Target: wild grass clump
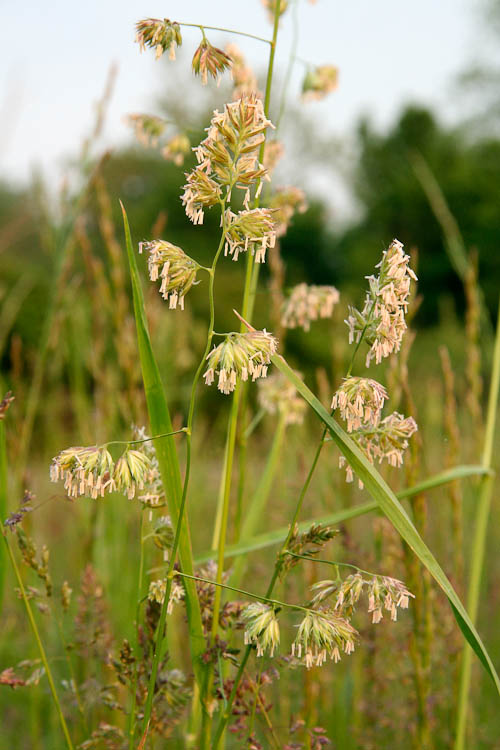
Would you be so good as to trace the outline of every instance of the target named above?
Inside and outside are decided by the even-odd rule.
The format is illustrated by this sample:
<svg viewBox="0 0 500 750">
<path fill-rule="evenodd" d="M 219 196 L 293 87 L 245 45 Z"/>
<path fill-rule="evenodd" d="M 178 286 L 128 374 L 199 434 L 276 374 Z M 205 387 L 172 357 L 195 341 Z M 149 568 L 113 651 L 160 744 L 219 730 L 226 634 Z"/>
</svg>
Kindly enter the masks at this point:
<svg viewBox="0 0 500 750">
<path fill-rule="evenodd" d="M 40 400 L 49 344 L 72 243 L 78 242 L 94 292 L 83 311 L 96 325 L 92 335 L 94 392 L 85 387 L 82 361 L 73 358 L 69 388 L 82 444 L 57 448 L 49 470 L 59 505 L 73 522 L 78 575 L 60 577 L 60 548 L 38 543 L 41 503 L 28 491 L 9 516 L 6 508 L 7 456 L 4 426 L 13 397 L 8 394 L 0 405 L 0 497 L 5 515 L 4 542 L 37 651 L 0 672 L 1 684 L 29 692 L 32 747 L 105 748 L 187 747 L 316 748 L 342 742 L 343 747 L 399 746 L 409 727 L 414 747 L 450 746 L 450 716 L 456 724 L 455 747 L 464 747 L 473 649 L 499 692 L 500 681 L 475 626 L 492 487 L 492 456 L 500 373 L 500 334 L 496 338 L 486 424 L 482 426 L 479 334 L 480 302 L 473 260 L 467 256 L 467 381 L 473 391 L 467 402 L 477 436 L 486 436 L 480 465 L 462 465 L 454 377 L 447 349 L 440 349 L 444 376 L 444 429 L 449 441 L 445 457 L 440 447 L 430 477 L 425 469 L 426 431 L 418 415 L 409 375 L 417 285 L 416 261 L 395 238 L 383 250 L 359 310 L 328 279 L 285 289 L 279 242 L 296 214 L 306 209 L 301 187 L 274 188 L 271 173 L 284 152 L 271 113 L 275 53 L 285 2 L 266 2 L 273 24 L 271 38 L 252 37 L 269 48 L 266 81 L 260 92 L 258 79 L 234 44 L 223 50 L 209 43 L 204 25 L 191 67 L 203 84 L 233 75 L 234 97 L 214 112 L 201 142 L 190 147 L 189 132 L 166 135 L 169 124 L 154 115 L 131 115 L 130 120 L 140 141 L 180 166 L 191 147 L 197 161 L 179 182 L 179 195 L 193 239 L 182 249 L 160 220 L 151 234 L 134 243 L 125 202 L 121 203 L 125 242 L 119 240 L 99 161 L 90 175 L 57 251 L 58 268 L 26 408 L 13 487 L 19 492 Z M 342 369 L 319 374 L 320 399 L 287 361 L 294 358 L 289 332 L 299 328 L 307 336 L 316 328 L 343 346 Z M 446 574 L 431 550 L 428 491 L 447 485 L 453 560 Z M 174 59 L 186 24 L 150 18 L 136 23 L 140 50 Z M 457 593 L 465 590 L 463 497 L 459 480 L 478 476 L 479 498 L 466 609 Z M 80 208 L 95 189 L 111 275 L 93 253 Z M 232 330 L 219 330 L 219 321 L 228 319 L 227 300 L 219 285 L 221 266 L 230 260 L 239 265 L 241 295 Z M 306 71 L 303 98 L 323 98 L 337 87 L 337 68 L 326 64 Z M 35 727 L 48 703 L 35 694 L 48 679 L 55 717 L 43 731 Z M 271 266 L 272 313 L 261 302 L 258 275 L 264 266 Z M 197 233 L 205 233 L 214 253 L 206 266 L 197 255 Z M 436 691 L 440 671 L 459 682 L 458 695 Z M 192 326 L 191 306 L 204 293 L 208 318 Z M 386 692 L 396 707 L 395 718 L 381 720 L 392 709 L 373 710 Z M 144 250 L 153 294 L 145 293 L 139 260 Z M 166 356 L 157 335 L 164 321 L 173 333 Z M 121 421 L 122 440 L 102 432 Z M 467 644 L 459 660 L 459 628 Z M 218 237 L 205 218 L 216 215 Z M 105 304 L 109 319 L 101 320 L 99 302 Z M 117 353 L 114 369 L 108 360 L 110 349 Z M 170 361 L 168 380 L 159 365 Z M 117 338 L 106 339 L 107 322 Z M 359 517 L 366 525 L 345 525 Z"/>
</svg>

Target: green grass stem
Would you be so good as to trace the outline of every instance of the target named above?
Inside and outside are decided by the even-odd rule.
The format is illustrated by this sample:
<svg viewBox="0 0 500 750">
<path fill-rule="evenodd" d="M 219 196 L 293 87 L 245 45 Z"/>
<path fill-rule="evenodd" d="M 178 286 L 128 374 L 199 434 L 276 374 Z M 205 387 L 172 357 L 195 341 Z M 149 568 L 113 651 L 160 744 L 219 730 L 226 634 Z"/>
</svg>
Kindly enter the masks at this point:
<svg viewBox="0 0 500 750">
<path fill-rule="evenodd" d="M 3 539 L 17 582 L 27 614 L 46 674 L 59 721 L 68 749 L 71 750 L 74 748 L 60 703 L 52 673 L 34 616 L 28 599 L 20 572 L 10 545 L 6 536 L 7 531 L 3 531 Z"/>
<path fill-rule="evenodd" d="M 500 303 L 499 305 L 491 380 L 490 385 L 482 459 L 482 464 L 485 470 L 490 470 L 480 480 L 475 526 L 471 554 L 471 563 L 469 583 L 467 595 L 467 605 L 472 623 L 476 622 L 478 613 L 480 590 L 485 557 L 486 544 L 494 478 L 491 473 L 500 388 Z M 455 750 L 464 750 L 466 741 L 467 716 L 470 706 L 470 695 L 472 664 L 472 650 L 466 643 L 463 651 L 459 687 L 455 744 Z"/>
</svg>

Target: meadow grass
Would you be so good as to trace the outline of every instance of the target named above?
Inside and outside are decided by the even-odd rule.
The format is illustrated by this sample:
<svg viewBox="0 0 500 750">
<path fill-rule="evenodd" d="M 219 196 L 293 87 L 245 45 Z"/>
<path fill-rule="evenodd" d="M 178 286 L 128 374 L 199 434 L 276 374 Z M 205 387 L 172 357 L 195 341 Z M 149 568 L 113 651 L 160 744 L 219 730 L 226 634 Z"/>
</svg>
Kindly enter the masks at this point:
<svg viewBox="0 0 500 750">
<path fill-rule="evenodd" d="M 124 238 L 97 158 L 89 170 L 89 144 L 82 159 L 82 187 L 53 233 L 54 274 L 29 385 L 13 369 L 4 379 L 23 398 L 0 406 L 0 508 L 5 519 L 2 576 L 4 631 L 1 647 L 4 724 L 10 742 L 37 748 L 282 747 L 407 747 L 436 748 L 490 747 L 499 725 L 495 717 L 500 684 L 494 664 L 500 649 L 493 618 L 482 618 L 480 585 L 487 572 L 489 602 L 497 603 L 496 558 L 486 550 L 494 479 L 494 450 L 500 374 L 500 327 L 482 354 L 479 343 L 486 316 L 474 258 L 468 254 L 436 183 L 417 155 L 413 163 L 443 228 L 446 247 L 463 283 L 467 303 L 465 336 L 456 321 L 447 321 L 420 343 L 412 330 L 416 279 L 401 243 L 393 239 L 370 279 L 362 309 L 354 308 L 325 278 L 323 286 L 300 285 L 288 293 L 279 270 L 279 240 L 303 199 L 298 191 L 279 195 L 270 185 L 273 77 L 281 4 L 268 2 L 273 24 L 269 37 L 253 37 L 269 51 L 263 96 L 255 94 L 255 78 L 233 47 L 225 51 L 210 45 L 204 25 L 192 69 L 205 82 L 233 69 L 235 98 L 213 117 L 181 196 L 189 219 L 200 226 L 207 211 L 219 212 L 221 226 L 209 267 L 155 234 L 138 246 L 122 203 Z M 145 18 L 137 27 L 140 48 L 175 57 L 184 24 Z M 233 331 L 220 333 L 217 321 L 228 315 L 223 266 L 232 260 L 243 266 Z M 329 352 L 332 336 L 339 342 L 326 368 L 313 372 L 286 347 L 294 339 Z M 336 86 L 336 70 L 322 65 L 306 74 L 304 96 L 323 97 Z M 94 251 L 83 211 L 95 197 L 106 259 Z M 136 115 L 133 122 L 142 139 L 157 146 L 166 129 L 159 119 Z M 77 248 L 83 261 L 87 293 L 76 298 L 66 285 Z M 165 158 L 183 160 L 185 144 L 179 133 L 163 144 Z M 206 321 L 194 319 L 189 310 L 191 296 L 205 294 Z M 274 283 L 257 295 L 261 265 L 268 260 Z M 146 291 L 138 250 L 146 250 L 149 279 L 161 292 Z M 487 399 L 482 390 L 481 357 L 493 363 Z M 483 668 L 478 686 L 471 686 L 473 664 Z M 280 341 L 253 321 L 280 328 Z M 281 318 L 265 316 L 283 298 Z M 393 414 L 381 416 L 387 397 Z"/>
</svg>

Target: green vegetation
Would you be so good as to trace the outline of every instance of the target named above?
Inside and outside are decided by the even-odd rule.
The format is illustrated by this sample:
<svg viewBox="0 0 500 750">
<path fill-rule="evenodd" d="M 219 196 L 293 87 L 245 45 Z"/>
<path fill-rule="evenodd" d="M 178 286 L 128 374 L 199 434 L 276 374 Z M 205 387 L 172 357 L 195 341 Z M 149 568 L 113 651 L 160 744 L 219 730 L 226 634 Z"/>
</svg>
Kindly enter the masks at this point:
<svg viewBox="0 0 500 750">
<path fill-rule="evenodd" d="M 448 128 L 423 107 L 408 106 L 387 134 L 376 133 L 368 120 L 359 125 L 351 186 L 359 206 L 358 219 L 340 233 L 328 226 L 328 206 L 318 198 L 309 202 L 298 188 L 275 188 L 272 159 L 280 158 L 279 134 L 269 124 L 280 103 L 274 60 L 284 3 L 266 2 L 272 24 L 261 38 L 266 75 L 259 81 L 234 45 L 223 51 L 211 45 L 212 27 L 202 27 L 192 67 L 203 83 L 233 71 L 234 89 L 218 112 L 205 114 L 186 132 L 176 102 L 165 116 L 135 115 L 130 118 L 142 147 L 100 155 L 98 126 L 83 148 L 73 186 L 55 206 L 40 179 L 28 189 L 0 188 L 0 354 L 2 365 L 0 412 L 0 502 L 4 539 L 0 551 L 0 603 L 3 619 L 0 659 L 1 734 L 9 747 L 98 749 L 231 748 L 493 748 L 498 738 L 500 681 L 498 509 L 495 499 L 500 356 L 497 176 L 500 162 L 499 139 L 467 126 Z M 146 18 L 137 24 L 137 42 L 160 57 L 182 45 L 182 24 Z M 337 70 L 326 64 L 307 71 L 301 101 L 330 95 L 337 83 Z"/>
</svg>

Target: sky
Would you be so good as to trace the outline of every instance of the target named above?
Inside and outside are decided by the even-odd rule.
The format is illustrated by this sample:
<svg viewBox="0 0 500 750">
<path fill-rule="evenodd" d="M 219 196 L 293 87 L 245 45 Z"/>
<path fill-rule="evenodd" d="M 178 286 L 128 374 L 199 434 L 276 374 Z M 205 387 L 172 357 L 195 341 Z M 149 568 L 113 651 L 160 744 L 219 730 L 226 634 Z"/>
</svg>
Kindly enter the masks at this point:
<svg viewBox="0 0 500 750">
<path fill-rule="evenodd" d="M 134 41 L 134 23 L 145 16 L 238 29 L 269 38 L 272 32 L 260 0 L 97 0 L 75 1 L 1 0 L 0 5 L 0 45 L 2 61 L 0 68 L 0 177 L 20 183 L 28 180 L 35 166 L 55 181 L 63 174 L 66 159 L 76 154 L 94 119 L 95 105 L 103 89 L 111 64 L 118 65 L 118 74 L 103 134 L 103 145 L 118 146 L 131 140 L 130 130 L 124 122 L 124 115 L 133 112 L 154 112 L 155 97 L 178 86 L 183 76 L 169 66 L 183 66 L 188 77 L 190 58 L 200 40 L 199 29 L 183 29 L 184 45 L 176 63 L 156 63 L 151 52 L 140 53 Z M 326 130 L 338 138 L 348 134 L 361 114 L 369 113 L 380 127 L 388 125 L 406 101 L 416 101 L 438 107 L 446 118 L 458 113 L 461 106 L 452 85 L 455 75 L 477 51 L 477 13 L 480 0 L 421 0 L 412 3 L 399 0 L 316 0 L 297 0 L 298 57 L 312 64 L 332 63 L 340 68 L 339 89 L 324 102 L 307 104 Z M 293 36 L 293 15 L 287 11 L 280 25 L 276 58 L 277 73 L 282 76 L 288 62 Z M 260 42 L 240 37 L 237 41 L 249 62 L 263 69 L 268 47 Z M 297 62 L 290 86 L 290 97 L 297 97 L 305 67 Z M 235 38 L 228 34 L 210 31 L 207 38 L 218 47 Z M 186 94 L 191 97 L 195 89 L 190 85 Z"/>
</svg>

